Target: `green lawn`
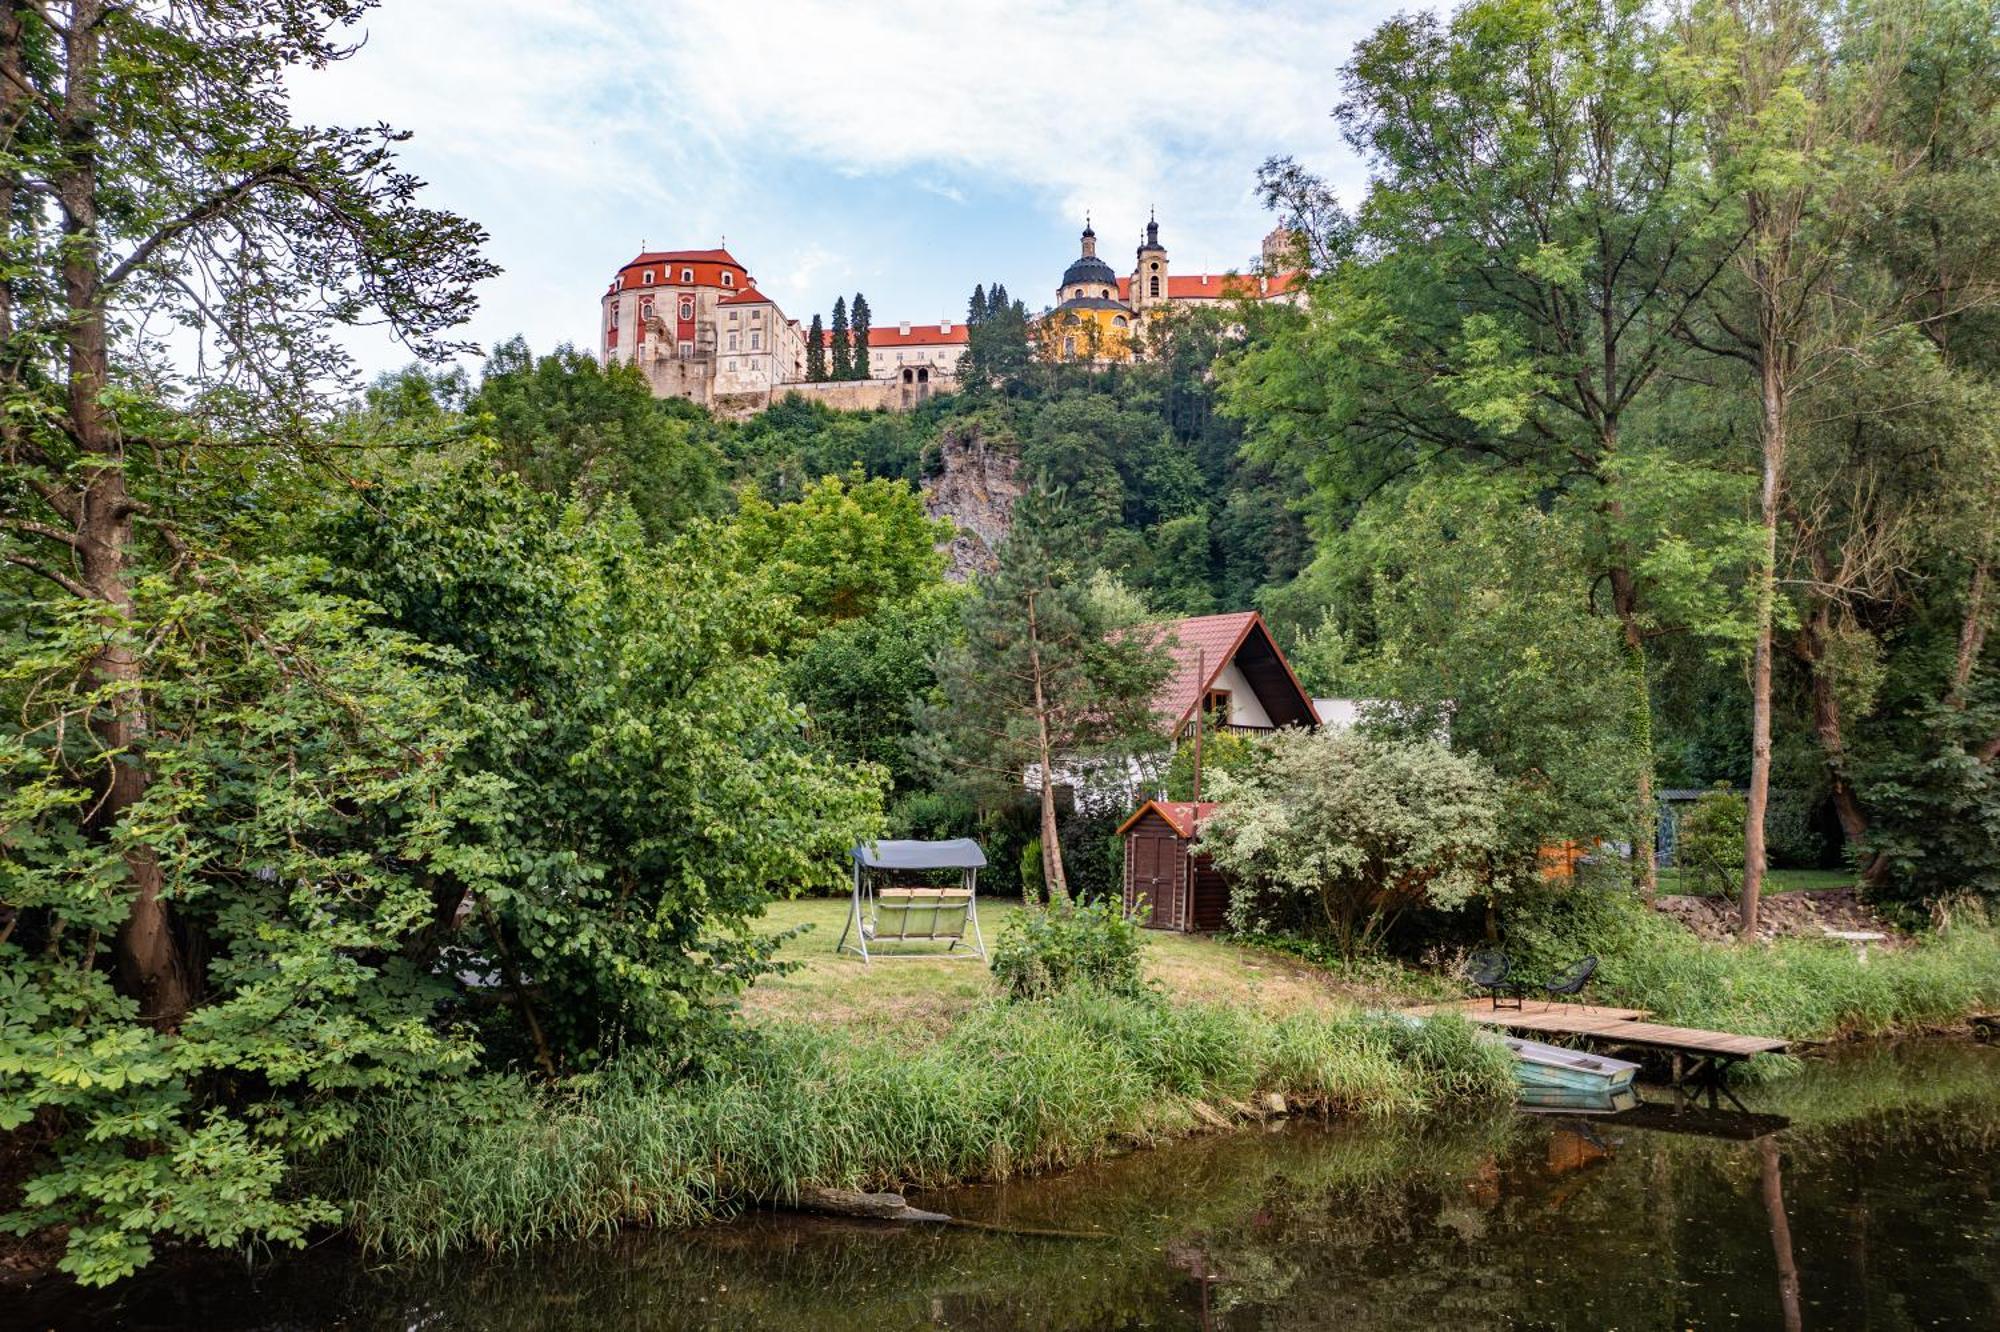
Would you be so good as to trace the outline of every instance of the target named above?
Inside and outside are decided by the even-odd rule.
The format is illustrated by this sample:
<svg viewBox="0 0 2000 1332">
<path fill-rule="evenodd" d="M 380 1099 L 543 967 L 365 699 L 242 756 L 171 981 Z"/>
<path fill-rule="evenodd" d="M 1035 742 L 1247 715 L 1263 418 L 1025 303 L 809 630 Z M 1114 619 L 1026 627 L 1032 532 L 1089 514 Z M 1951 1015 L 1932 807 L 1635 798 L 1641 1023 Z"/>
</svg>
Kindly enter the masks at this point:
<svg viewBox="0 0 2000 1332">
<path fill-rule="evenodd" d="M 806 924 L 812 928 L 784 943 L 777 958 L 801 964 L 789 974 L 761 980 L 744 999 L 745 1011 L 754 1018 L 800 1020 L 846 1026 L 869 1025 L 905 1030 L 942 1030 L 952 1019 L 998 991 L 988 967 L 976 959 L 945 957 L 943 944 L 888 945 L 868 964 L 852 953 L 834 953 L 850 900 L 816 898 L 774 904 L 759 928 L 771 934 Z M 1145 930 L 1146 979 L 1169 992 L 1278 1014 L 1328 1002 L 1376 1002 L 1389 997 L 1384 991 L 1340 980 L 1297 959 L 1219 941 L 1214 937 Z M 989 951 L 1022 908 L 1017 901 L 982 899 L 979 904 L 980 926 Z"/>
<path fill-rule="evenodd" d="M 1829 870 L 1774 869 L 1767 872 L 1764 890 L 1771 892 L 1842 889 L 1854 886 L 1854 875 L 1845 869 Z M 1663 894 L 1678 894 L 1686 891 L 1681 886 L 1681 870 L 1674 868 L 1661 868 L 1658 875 L 1658 891 Z"/>
</svg>

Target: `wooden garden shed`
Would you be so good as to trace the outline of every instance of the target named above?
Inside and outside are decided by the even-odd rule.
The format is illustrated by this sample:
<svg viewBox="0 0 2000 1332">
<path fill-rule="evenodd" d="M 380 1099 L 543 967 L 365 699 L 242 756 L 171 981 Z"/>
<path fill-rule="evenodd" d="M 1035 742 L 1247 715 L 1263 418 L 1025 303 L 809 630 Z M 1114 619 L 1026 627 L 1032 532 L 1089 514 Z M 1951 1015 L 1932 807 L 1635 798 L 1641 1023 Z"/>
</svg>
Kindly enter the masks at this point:
<svg viewBox="0 0 2000 1332">
<path fill-rule="evenodd" d="M 1148 800 L 1118 829 L 1125 842 L 1124 907 L 1129 915 L 1149 906 L 1148 927 L 1186 932 L 1209 932 L 1222 928 L 1229 900 L 1229 885 L 1197 847 L 1201 823 L 1218 807 L 1213 803 Z"/>
</svg>

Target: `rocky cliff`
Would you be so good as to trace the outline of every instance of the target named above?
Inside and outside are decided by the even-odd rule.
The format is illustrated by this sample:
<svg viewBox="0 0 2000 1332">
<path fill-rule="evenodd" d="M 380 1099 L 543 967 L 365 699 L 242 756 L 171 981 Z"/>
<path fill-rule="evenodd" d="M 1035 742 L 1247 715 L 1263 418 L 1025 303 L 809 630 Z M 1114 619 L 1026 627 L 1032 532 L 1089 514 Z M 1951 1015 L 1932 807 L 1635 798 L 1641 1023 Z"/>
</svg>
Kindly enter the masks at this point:
<svg viewBox="0 0 2000 1332">
<path fill-rule="evenodd" d="M 924 484 L 926 510 L 931 516 L 949 518 L 957 529 L 948 546 L 950 561 L 947 576 L 960 581 L 995 567 L 997 549 L 1009 531 L 1012 505 L 1022 492 L 1018 458 L 1011 449 L 990 444 L 981 434 L 976 422 L 949 425 L 939 442 L 940 471 Z"/>
</svg>

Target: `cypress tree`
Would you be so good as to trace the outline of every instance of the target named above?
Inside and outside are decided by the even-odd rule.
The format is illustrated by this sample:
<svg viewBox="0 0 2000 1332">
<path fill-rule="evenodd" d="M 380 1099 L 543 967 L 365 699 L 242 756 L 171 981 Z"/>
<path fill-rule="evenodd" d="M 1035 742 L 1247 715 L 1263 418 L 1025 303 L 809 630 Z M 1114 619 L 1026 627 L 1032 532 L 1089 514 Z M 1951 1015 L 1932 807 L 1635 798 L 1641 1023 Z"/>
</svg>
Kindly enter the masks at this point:
<svg viewBox="0 0 2000 1332">
<path fill-rule="evenodd" d="M 847 307 L 844 297 L 837 297 L 832 316 L 831 347 L 831 360 L 827 376 L 835 381 L 853 378 Z"/>
<path fill-rule="evenodd" d="M 827 352 L 821 315 L 814 313 L 810 324 L 806 354 L 806 377 L 809 382 L 824 382 L 827 378 Z"/>
<path fill-rule="evenodd" d="M 870 311 L 864 296 L 857 291 L 851 307 L 852 338 L 851 377 L 855 379 L 868 379 L 871 373 L 869 349 Z"/>
<path fill-rule="evenodd" d="M 982 323 L 986 317 L 988 305 L 983 283 L 975 286 L 968 305 L 967 325 L 972 326 Z"/>
</svg>

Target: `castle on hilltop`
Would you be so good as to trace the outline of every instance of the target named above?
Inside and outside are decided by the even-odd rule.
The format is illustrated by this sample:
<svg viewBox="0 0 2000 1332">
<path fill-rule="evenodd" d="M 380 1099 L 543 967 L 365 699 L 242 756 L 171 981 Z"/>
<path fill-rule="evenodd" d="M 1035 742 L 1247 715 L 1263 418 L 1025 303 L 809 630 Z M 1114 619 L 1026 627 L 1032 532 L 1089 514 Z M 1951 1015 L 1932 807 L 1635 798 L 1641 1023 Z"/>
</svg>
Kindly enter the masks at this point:
<svg viewBox="0 0 2000 1332">
<path fill-rule="evenodd" d="M 950 319 L 874 326 L 870 333 L 865 379 L 807 382 L 807 332 L 772 301 L 726 248 L 642 252 L 619 269 L 601 298 L 601 354 L 605 363 L 638 366 L 656 396 L 686 398 L 727 414 L 754 413 L 792 391 L 844 408 L 906 408 L 955 385 L 957 364 L 970 342 L 967 324 Z M 1031 335 L 1044 359 L 1096 363 L 1128 361 L 1141 352 L 1139 338 L 1148 320 L 1169 309 L 1218 305 L 1233 301 L 1296 301 L 1302 297 L 1304 274 L 1285 267 L 1291 236 L 1280 227 L 1265 238 L 1257 271 L 1250 274 L 1172 274 L 1156 220 L 1148 220 L 1129 276 L 1120 276 L 1096 253 L 1096 234 L 1086 219 L 1080 256 L 1064 271 L 1054 307 L 1033 318 Z"/>
<path fill-rule="evenodd" d="M 1065 269 L 1057 289 L 1058 304 L 1042 315 L 1035 325 L 1038 349 L 1045 359 L 1099 363 L 1131 360 L 1140 350 L 1138 339 L 1148 320 L 1171 308 L 1219 308 L 1222 302 L 1245 300 L 1294 303 L 1303 298 L 1305 273 L 1287 267 L 1294 237 L 1282 226 L 1265 236 L 1256 273 L 1173 274 L 1156 217 L 1149 217 L 1137 248 L 1132 273 L 1120 277 L 1097 252 L 1097 236 L 1087 216 L 1078 258 Z"/>
</svg>

